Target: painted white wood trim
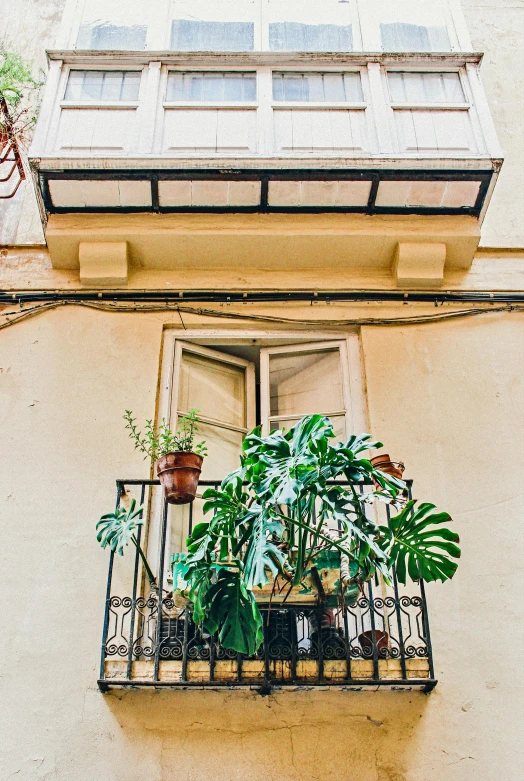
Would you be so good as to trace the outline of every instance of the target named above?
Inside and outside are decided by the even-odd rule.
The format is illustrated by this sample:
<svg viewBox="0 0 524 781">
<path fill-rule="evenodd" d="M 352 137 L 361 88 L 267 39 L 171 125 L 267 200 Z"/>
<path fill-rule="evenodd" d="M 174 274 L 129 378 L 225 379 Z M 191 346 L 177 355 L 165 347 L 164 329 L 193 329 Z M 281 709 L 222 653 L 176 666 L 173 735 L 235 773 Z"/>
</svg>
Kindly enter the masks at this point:
<svg viewBox="0 0 524 781">
<path fill-rule="evenodd" d="M 490 156 L 496 158 L 503 157 L 503 151 L 500 145 L 491 113 L 484 89 L 482 85 L 479 69 L 466 63 L 466 71 L 473 98 L 473 103 L 479 120 L 487 151 Z"/>
<path fill-rule="evenodd" d="M 461 0 L 448 0 L 449 6 L 449 12 L 452 19 L 457 39 L 457 44 L 458 50 L 466 52 L 471 50 L 472 46 L 469 32 L 461 4 Z"/>
<path fill-rule="evenodd" d="M 57 97 L 59 94 L 59 87 L 62 70 L 62 62 L 58 60 L 50 62 L 45 92 L 41 107 L 38 121 L 30 149 L 29 156 L 34 157 L 40 157 L 48 147 L 47 144 L 47 139 L 52 127 L 53 114 Z"/>
<path fill-rule="evenodd" d="M 84 0 L 66 0 L 65 8 L 62 15 L 56 40 L 56 46 L 66 48 L 74 46 L 74 41 L 71 40 L 76 18 L 79 13 L 79 8 L 83 10 Z"/>
<path fill-rule="evenodd" d="M 144 69 L 142 75 L 139 98 L 140 104 L 137 117 L 138 133 L 138 152 L 145 154 L 152 154 L 157 124 L 157 110 L 160 100 L 160 85 L 161 63 L 157 61 L 150 63 L 148 68 Z"/>
<path fill-rule="evenodd" d="M 392 133 L 393 125 L 393 118 L 386 97 L 384 80 L 386 75 L 382 72 L 380 64 L 370 62 L 367 69 L 370 94 L 370 104 L 373 108 L 374 121 L 378 146 L 378 153 L 383 154 L 399 150 L 393 143 L 395 137 Z"/>
</svg>

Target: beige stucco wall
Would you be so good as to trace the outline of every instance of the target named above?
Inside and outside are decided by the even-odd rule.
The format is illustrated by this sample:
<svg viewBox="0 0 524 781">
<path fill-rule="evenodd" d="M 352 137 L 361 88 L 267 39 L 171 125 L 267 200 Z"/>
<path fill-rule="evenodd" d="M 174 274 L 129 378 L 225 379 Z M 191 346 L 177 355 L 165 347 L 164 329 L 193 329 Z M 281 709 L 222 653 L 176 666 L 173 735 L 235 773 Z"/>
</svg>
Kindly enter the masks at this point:
<svg viewBox="0 0 524 781">
<path fill-rule="evenodd" d="M 0 652 L 0 779 L 76 781 L 157 781 L 215 779 L 219 781 L 324 781 L 332 777 L 352 781 L 467 781 L 471 779 L 517 781 L 524 767 L 519 756 L 523 706 L 519 695 L 522 606 L 522 414 L 524 395 L 520 378 L 524 348 L 523 317 L 518 313 L 426 326 L 363 329 L 362 338 L 371 428 L 407 466 L 407 474 L 415 479 L 416 495 L 451 511 L 462 540 L 463 556 L 455 581 L 428 589 L 438 685 L 434 693 L 281 692 L 268 697 L 238 692 L 132 691 L 101 695 L 96 684 L 107 558 L 94 538 L 94 522 L 113 505 L 115 477 L 145 476 L 146 468 L 126 437 L 121 420 L 122 409 L 130 406 L 140 418 L 154 414 L 162 327 L 170 319 L 162 315 L 116 315 L 70 308 L 45 314 L 0 332 L 0 469 L 1 565 L 4 587 Z M 332 318 L 362 314 L 362 308 L 332 307 Z M 292 310 L 296 316 L 312 316 L 310 307 Z M 290 315 L 290 309 L 275 308 L 271 312 Z"/>
</svg>

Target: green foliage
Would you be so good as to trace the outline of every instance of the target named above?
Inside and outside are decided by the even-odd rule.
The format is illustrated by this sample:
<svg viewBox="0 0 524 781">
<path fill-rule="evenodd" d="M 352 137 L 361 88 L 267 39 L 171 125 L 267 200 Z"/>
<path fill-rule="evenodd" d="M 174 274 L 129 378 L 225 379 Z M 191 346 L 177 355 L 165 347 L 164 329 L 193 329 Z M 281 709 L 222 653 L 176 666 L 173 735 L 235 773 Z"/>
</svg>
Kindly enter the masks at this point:
<svg viewBox="0 0 524 781">
<path fill-rule="evenodd" d="M 446 528 L 429 528 L 452 521 L 448 513 L 431 513 L 435 508 L 434 504 L 424 503 L 414 510 L 414 502 L 410 501 L 398 515 L 390 518 L 387 527 L 380 527 L 386 542 L 391 543 L 388 550 L 391 564 L 395 565 L 398 579 L 401 583 L 406 584 L 407 574 L 413 581 L 420 577 L 427 582 L 438 580 L 444 581 L 453 577 L 458 565 L 448 557 L 460 558 L 460 549 L 456 544 L 459 540 L 459 535 Z"/>
<path fill-rule="evenodd" d="M 374 468 L 364 455 L 366 451 L 383 446 L 366 434 L 351 436 L 343 443 L 335 443 L 331 420 L 320 415 L 305 416 L 288 432 L 276 431 L 263 438 L 258 428 L 245 438 L 240 468 L 226 477 L 219 490 L 209 489 L 204 493 L 204 513 L 211 513 L 211 521 L 198 524 L 188 540 L 187 571 L 190 598 L 194 606 L 194 619 L 211 632 L 218 631 L 223 645 L 240 653 L 253 654 L 262 642 L 262 624 L 253 591 L 279 576 L 288 581 L 290 589 L 302 582 L 306 571 L 324 551 L 335 550 L 348 557 L 350 578 L 342 586 L 354 597 L 355 590 L 380 571 L 388 583 L 392 566 L 397 565 L 400 579 L 404 582 L 407 556 L 409 576 L 429 580 L 451 578 L 457 566 L 446 556 L 457 557 L 460 552 L 455 544 L 459 537 L 446 529 L 428 532 L 428 526 L 450 520 L 448 514 L 430 515 L 431 505 L 422 505 L 416 512 L 412 501 L 386 527 L 377 525 L 365 508 L 377 499 L 398 508 L 402 505 L 405 483 Z M 370 485 L 373 478 L 380 487 L 375 491 L 361 491 L 362 484 Z M 348 480 L 349 486 L 332 483 L 337 480 Z"/>
<path fill-rule="evenodd" d="M 198 410 L 192 408 L 179 422 L 176 434 L 172 431 L 164 417 L 156 431 L 152 420 L 146 420 L 144 435 L 138 429 L 130 410 L 126 410 L 123 417 L 126 422 L 125 428 L 129 430 L 129 436 L 135 441 L 135 448 L 144 453 L 145 458 L 150 457 L 154 461 L 171 452 L 179 451 L 194 452 L 204 457 L 207 453 L 205 441 L 194 443 L 195 436 L 198 432 Z"/>
<path fill-rule="evenodd" d="M 38 78 L 34 78 L 32 65 L 16 53 L 8 51 L 0 44 L 0 96 L 6 101 L 10 117 L 9 122 L 0 112 L 0 135 L 7 132 L 13 134 L 19 142 L 24 142 L 29 135 L 32 128 L 36 123 L 38 115 L 39 92 L 44 83 L 43 72 L 39 74 Z"/>
<path fill-rule="evenodd" d="M 96 525 L 97 539 L 103 549 L 108 547 L 120 556 L 124 556 L 124 549 L 131 541 L 137 548 L 144 564 L 151 585 L 155 585 L 155 578 L 136 537 L 137 530 L 144 522 L 142 518 L 143 510 L 142 506 L 135 510 L 137 501 L 133 498 L 128 511 L 123 506 L 119 506 L 116 511 L 102 516 Z"/>
</svg>

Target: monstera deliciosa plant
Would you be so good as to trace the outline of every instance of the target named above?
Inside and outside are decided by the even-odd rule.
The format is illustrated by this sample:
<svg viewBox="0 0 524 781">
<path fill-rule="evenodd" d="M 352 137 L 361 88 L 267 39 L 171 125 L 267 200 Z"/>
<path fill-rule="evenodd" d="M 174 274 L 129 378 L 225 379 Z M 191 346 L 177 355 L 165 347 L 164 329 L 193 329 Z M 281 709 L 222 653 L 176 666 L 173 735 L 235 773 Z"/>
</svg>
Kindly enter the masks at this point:
<svg viewBox="0 0 524 781">
<path fill-rule="evenodd" d="M 263 640 L 263 624 L 254 592 L 278 577 L 287 580 L 290 590 L 301 583 L 308 567 L 326 550 L 337 550 L 341 556 L 341 585 L 351 596 L 378 572 L 389 584 L 393 566 L 400 582 L 404 584 L 407 578 L 445 581 L 454 575 L 460 553 L 458 535 L 442 525 L 452 519 L 447 513 L 436 513 L 434 505 L 403 500 L 406 483 L 375 468 L 363 454 L 382 445 L 366 434 L 351 436 L 343 443 L 335 442 L 333 428 L 329 419 L 320 415 L 305 417 L 287 432 L 278 430 L 263 438 L 257 428 L 245 438 L 240 468 L 226 477 L 219 490 L 209 489 L 204 493 L 204 512 L 212 514 L 210 520 L 196 525 L 188 541 L 186 580 L 194 618 L 210 634 L 218 633 L 222 646 L 250 656 L 256 652 Z M 378 499 L 391 504 L 397 513 L 388 519 L 387 525 L 378 525 L 364 509 Z M 360 490 L 373 481 L 379 490 Z"/>
</svg>

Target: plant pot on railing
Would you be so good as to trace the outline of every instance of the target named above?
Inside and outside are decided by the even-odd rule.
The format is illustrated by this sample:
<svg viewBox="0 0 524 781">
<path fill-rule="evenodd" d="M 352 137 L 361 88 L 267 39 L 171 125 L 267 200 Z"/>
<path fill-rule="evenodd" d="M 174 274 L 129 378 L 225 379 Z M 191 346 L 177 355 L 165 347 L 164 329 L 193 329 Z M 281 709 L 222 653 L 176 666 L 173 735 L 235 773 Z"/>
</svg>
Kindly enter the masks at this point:
<svg viewBox="0 0 524 781">
<path fill-rule="evenodd" d="M 404 462 L 397 462 L 391 461 L 389 454 L 381 454 L 383 455 L 376 456 L 370 459 L 370 462 L 374 468 L 379 470 L 398 479 L 402 479 L 405 468 Z M 376 490 L 380 490 L 381 486 L 377 481 L 373 479 L 373 482 Z"/>
<path fill-rule="evenodd" d="M 192 502 L 195 498 L 204 457 L 207 452 L 204 440 L 195 444 L 194 440 L 198 429 L 197 423 L 198 419 L 197 409 L 191 409 L 187 414 L 180 418 L 177 430 L 173 432 L 164 417 L 156 430 L 152 420 L 147 420 L 144 434 L 138 430 L 130 410 L 125 410 L 126 427 L 135 443 L 135 447 L 156 462 L 156 469 L 167 503 L 180 505 Z"/>
<path fill-rule="evenodd" d="M 156 468 L 157 474 L 164 491 L 164 495 L 168 503 L 178 505 L 192 502 L 196 494 L 203 461 L 203 457 L 193 452 L 177 451 L 166 454 L 156 462 Z"/>
<path fill-rule="evenodd" d="M 358 639 L 364 656 L 368 658 L 373 656 L 373 647 L 375 642 L 377 649 L 377 653 L 380 658 L 384 658 L 386 656 L 389 642 L 389 636 L 387 632 L 377 629 L 375 630 L 367 630 L 359 634 Z"/>
</svg>

